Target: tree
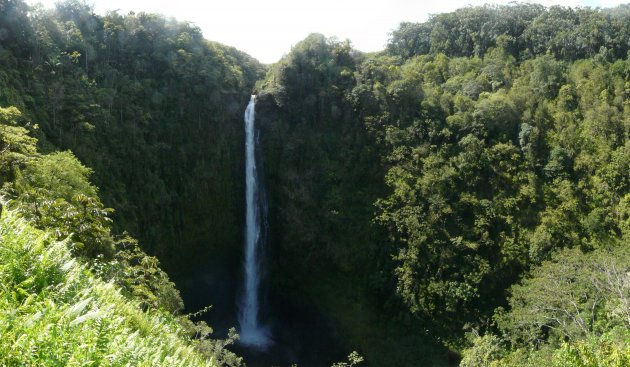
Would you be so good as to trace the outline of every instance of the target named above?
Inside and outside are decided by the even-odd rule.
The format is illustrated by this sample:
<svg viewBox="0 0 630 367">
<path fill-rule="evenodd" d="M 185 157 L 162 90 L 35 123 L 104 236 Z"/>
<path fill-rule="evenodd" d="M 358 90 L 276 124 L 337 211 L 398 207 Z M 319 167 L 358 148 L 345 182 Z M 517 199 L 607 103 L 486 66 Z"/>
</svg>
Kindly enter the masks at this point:
<svg viewBox="0 0 630 367">
<path fill-rule="evenodd" d="M 33 219 L 40 228 L 55 228 L 58 238 L 62 239 L 72 235 L 76 246 L 75 250 L 78 254 L 93 258 L 100 254 L 110 258 L 113 254 L 113 243 L 110 231 L 111 221 L 110 217 L 111 209 L 104 208 L 97 194 L 96 188 L 89 183 L 88 178 L 91 170 L 82 165 L 71 152 L 59 152 L 41 156 L 28 162 L 7 190 L 13 198 L 9 204 L 28 218 Z"/>
<path fill-rule="evenodd" d="M 626 246 L 619 245 L 612 248 L 598 250 L 585 254 L 579 249 L 566 249 L 559 252 L 550 260 L 543 262 L 541 266 L 532 270 L 522 283 L 511 288 L 510 311 L 498 315 L 498 323 L 500 328 L 513 345 L 539 345 L 546 342 L 554 344 L 563 341 L 574 342 L 590 335 L 600 335 L 617 326 L 630 329 L 629 305 L 630 295 L 630 252 Z"/>
<path fill-rule="evenodd" d="M 3 185 L 15 179 L 17 171 L 33 158 L 37 156 L 36 138 L 29 136 L 29 130 L 25 127 L 29 127 L 34 130 L 36 126 L 31 125 L 22 118 L 22 114 L 16 107 L 0 108 L 0 184 Z"/>
</svg>

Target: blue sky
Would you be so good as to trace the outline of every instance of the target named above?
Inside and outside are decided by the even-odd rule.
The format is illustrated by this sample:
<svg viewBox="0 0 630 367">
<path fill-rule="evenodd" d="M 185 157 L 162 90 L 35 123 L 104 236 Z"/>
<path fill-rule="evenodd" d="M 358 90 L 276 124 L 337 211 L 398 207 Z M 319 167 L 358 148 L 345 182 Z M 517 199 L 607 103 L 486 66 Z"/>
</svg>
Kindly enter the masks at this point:
<svg viewBox="0 0 630 367">
<path fill-rule="evenodd" d="M 205 38 L 235 47 L 248 53 L 264 63 L 273 63 L 290 51 L 291 47 L 311 33 L 318 32 L 330 37 L 334 36 L 340 39 L 350 39 L 354 47 L 365 52 L 382 50 L 387 41 L 389 32 L 397 27 L 401 21 L 425 21 L 430 14 L 452 11 L 463 6 L 487 4 L 488 0 L 455 1 L 451 0 L 426 1 L 420 0 L 174 0 L 88 0 L 98 14 L 103 14 L 110 10 L 118 10 L 125 15 L 128 11 L 160 13 L 170 17 L 193 22 L 202 29 Z M 603 0 L 546 0 L 530 1 L 548 6 L 553 5 L 603 7 L 612 7 L 629 1 Z M 57 0 L 27 0 L 31 4 L 39 3 L 52 8 Z M 493 3 L 505 4 L 511 1 L 500 0 Z"/>
</svg>

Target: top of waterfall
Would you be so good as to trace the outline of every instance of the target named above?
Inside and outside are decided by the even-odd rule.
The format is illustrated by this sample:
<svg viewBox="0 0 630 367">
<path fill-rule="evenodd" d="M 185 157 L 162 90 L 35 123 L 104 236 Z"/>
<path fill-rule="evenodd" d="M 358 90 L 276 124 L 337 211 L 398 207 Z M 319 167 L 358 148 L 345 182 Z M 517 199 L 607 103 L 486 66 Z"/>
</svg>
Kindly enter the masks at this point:
<svg viewBox="0 0 630 367">
<path fill-rule="evenodd" d="M 254 94 L 252 95 L 251 96 L 251 101 L 255 101 L 256 97 L 256 95 Z"/>
</svg>

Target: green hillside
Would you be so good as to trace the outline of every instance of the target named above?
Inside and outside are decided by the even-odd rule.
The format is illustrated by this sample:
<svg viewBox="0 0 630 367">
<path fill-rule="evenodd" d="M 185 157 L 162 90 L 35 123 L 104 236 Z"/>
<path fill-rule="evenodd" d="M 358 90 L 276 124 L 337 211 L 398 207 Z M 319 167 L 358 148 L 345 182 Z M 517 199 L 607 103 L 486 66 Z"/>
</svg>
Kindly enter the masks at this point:
<svg viewBox="0 0 630 367">
<path fill-rule="evenodd" d="M 214 358 L 204 358 L 196 349 L 186 329 L 169 312 L 153 309 L 143 310 L 139 302 L 126 298 L 114 282 L 106 282 L 93 274 L 93 270 L 78 262 L 69 249 L 73 244 L 69 241 L 58 241 L 49 233 L 36 229 L 25 220 L 17 217 L 16 213 L 5 210 L 0 221 L 0 327 L 0 366 L 176 366 L 219 366 Z"/>
</svg>

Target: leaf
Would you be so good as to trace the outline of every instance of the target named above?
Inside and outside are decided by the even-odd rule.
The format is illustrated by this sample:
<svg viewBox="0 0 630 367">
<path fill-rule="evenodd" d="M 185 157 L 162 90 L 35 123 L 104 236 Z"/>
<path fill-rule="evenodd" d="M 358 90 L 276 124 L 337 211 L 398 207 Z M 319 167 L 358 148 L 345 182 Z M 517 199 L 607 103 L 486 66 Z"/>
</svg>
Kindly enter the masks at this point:
<svg viewBox="0 0 630 367">
<path fill-rule="evenodd" d="M 82 300 L 72 306 L 65 312 L 65 316 L 70 317 L 72 317 L 81 313 L 88 305 L 92 300 L 92 296 Z"/>
<path fill-rule="evenodd" d="M 87 313 L 83 315 L 78 317 L 72 321 L 70 322 L 70 326 L 74 326 L 79 325 L 84 322 L 92 319 L 99 318 L 104 314 L 101 310 L 95 310 Z"/>
</svg>

